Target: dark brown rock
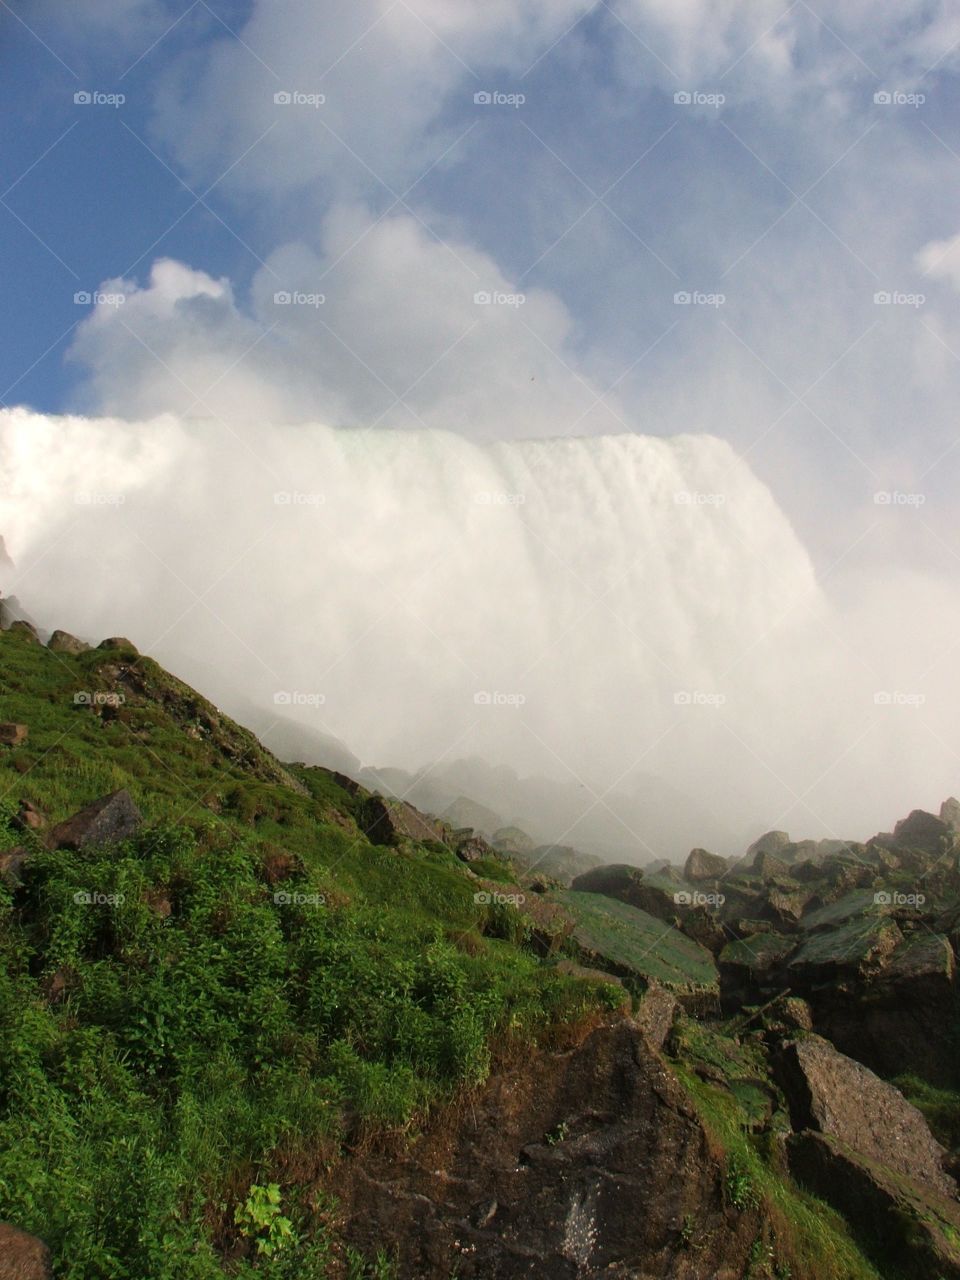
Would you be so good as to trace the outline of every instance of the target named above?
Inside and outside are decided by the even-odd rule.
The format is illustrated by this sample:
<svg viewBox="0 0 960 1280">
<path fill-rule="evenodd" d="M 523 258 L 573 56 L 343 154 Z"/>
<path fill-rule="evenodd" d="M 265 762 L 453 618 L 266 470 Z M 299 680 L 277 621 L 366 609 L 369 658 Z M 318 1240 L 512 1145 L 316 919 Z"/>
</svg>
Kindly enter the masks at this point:
<svg viewBox="0 0 960 1280">
<path fill-rule="evenodd" d="M 20 799 L 17 815 L 14 819 L 14 825 L 20 830 L 39 830 L 47 825 L 47 819 L 40 810 L 29 801 Z"/>
<path fill-rule="evenodd" d="M 88 846 L 120 842 L 133 836 L 142 824 L 142 815 L 127 791 L 122 789 L 96 801 L 68 819 L 51 829 L 47 841 L 51 848 L 79 849 Z"/>
<path fill-rule="evenodd" d="M 755 859 L 757 855 L 762 854 L 779 855 L 791 845 L 789 833 L 778 830 L 772 830 L 763 834 L 750 844 L 746 852 L 745 858 L 749 861 Z"/>
<path fill-rule="evenodd" d="M 672 1029 L 675 1018 L 680 1008 L 679 1002 L 671 992 L 652 980 L 640 1000 L 635 1017 L 636 1022 L 650 1045 L 657 1050 L 662 1049 Z"/>
<path fill-rule="evenodd" d="M 897 844 L 922 851 L 936 857 L 952 849 L 956 842 L 956 833 L 941 819 L 923 810 L 913 810 L 909 816 L 896 824 L 893 835 Z"/>
<path fill-rule="evenodd" d="M 0 1280 L 49 1280 L 52 1276 L 51 1262 L 49 1250 L 42 1240 L 8 1223 L 0 1223 Z"/>
<path fill-rule="evenodd" d="M 477 862 L 491 856 L 496 856 L 493 850 L 482 837 L 472 834 L 458 840 L 456 851 L 459 859 L 466 863 Z"/>
<path fill-rule="evenodd" d="M 466 1107 L 459 1106 L 397 1154 L 372 1154 L 339 1171 L 338 1192 L 350 1242 L 372 1255 L 385 1239 L 398 1248 L 398 1275 L 419 1280 L 447 1280 L 453 1272 L 462 1280 L 591 1280 L 632 1280 L 668 1276 L 673 1280 L 732 1280 L 747 1273 L 749 1251 L 757 1234 L 758 1211 L 727 1214 L 722 1192 L 724 1165 L 677 1080 L 636 1024 L 624 1020 L 597 1028 L 571 1048 L 529 1051 L 521 1067 L 495 1073 Z M 684 1222 L 696 1222 L 696 1246 L 690 1249 L 681 1229 Z"/>
<path fill-rule="evenodd" d="M 12 622 L 9 628 L 9 632 L 30 643 L 39 645 L 41 643 L 39 635 L 35 626 L 26 619 L 18 618 Z"/>
<path fill-rule="evenodd" d="M 17 747 L 24 744 L 29 738 L 29 729 L 27 725 L 9 722 L 0 723 L 0 745 L 10 747 Z"/>
</svg>

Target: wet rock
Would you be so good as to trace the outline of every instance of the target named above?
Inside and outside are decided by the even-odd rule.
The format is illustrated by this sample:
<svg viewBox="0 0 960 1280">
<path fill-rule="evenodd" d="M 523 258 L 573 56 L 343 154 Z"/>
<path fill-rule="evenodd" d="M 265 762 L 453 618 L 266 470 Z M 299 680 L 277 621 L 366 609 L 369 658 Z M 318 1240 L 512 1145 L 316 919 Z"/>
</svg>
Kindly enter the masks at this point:
<svg viewBox="0 0 960 1280">
<path fill-rule="evenodd" d="M 52 651 L 72 655 L 76 655 L 90 650 L 91 646 L 68 632 L 58 629 L 53 632 L 47 646 Z"/>
<path fill-rule="evenodd" d="M 494 852 L 483 838 L 472 833 L 464 837 L 459 838 L 456 848 L 457 857 L 462 861 L 468 864 L 486 859 L 487 857 L 494 856 Z"/>
<path fill-rule="evenodd" d="M 684 879 L 693 882 L 718 878 L 726 874 L 728 870 L 728 864 L 726 859 L 718 855 L 713 854 L 701 848 L 694 848 L 689 854 L 684 866 L 683 875 Z"/>
<path fill-rule="evenodd" d="M 947 1153 L 931 1134 L 923 1115 L 896 1090 L 859 1062 L 837 1051 L 831 1043 L 817 1035 L 808 1035 L 783 1045 L 774 1065 L 789 1104 L 794 1129 L 811 1129 L 834 1137 L 863 1156 L 949 1199 L 956 1196 L 957 1186 L 942 1168 Z"/>
<path fill-rule="evenodd" d="M 960 1280 L 960 1253 L 953 1242 L 960 1238 L 960 1213 L 956 1204 L 864 1157 L 832 1136 L 809 1130 L 793 1137 L 788 1144 L 790 1171 L 797 1180 L 848 1218 L 873 1260 L 881 1265 L 884 1273 L 941 1280 Z"/>
<path fill-rule="evenodd" d="M 635 1016 L 635 1021 L 652 1047 L 658 1050 L 662 1049 L 671 1031 L 680 1006 L 675 996 L 668 990 L 655 981 L 651 981 L 646 991 L 641 998 Z"/>
<path fill-rule="evenodd" d="M 939 815 L 939 819 L 955 833 L 960 833 L 960 801 L 953 797 L 950 797 L 941 804 Z"/>
<path fill-rule="evenodd" d="M 11 622 L 8 629 L 10 634 L 18 636 L 21 639 L 33 644 L 41 644 L 40 637 L 36 627 L 26 619 L 19 618 Z"/>
<path fill-rule="evenodd" d="M 137 655 L 139 651 L 135 645 L 127 638 L 118 636 L 105 639 L 96 647 L 100 650 L 106 650 L 110 651 L 114 650 L 127 652 Z"/>
<path fill-rule="evenodd" d="M 97 800 L 70 818 L 51 829 L 47 841 L 51 848 L 81 849 L 88 846 L 116 843 L 132 837 L 142 825 L 142 815 L 127 790 L 122 789 Z"/>
<path fill-rule="evenodd" d="M 415 1139 L 401 1154 L 376 1154 L 344 1171 L 338 1189 L 352 1244 L 372 1255 L 385 1239 L 397 1243 L 399 1275 L 425 1280 L 447 1280 L 453 1271 L 463 1280 L 530 1280 L 541 1275 L 556 1280 L 668 1276 L 680 1280 L 743 1276 L 758 1225 L 755 1209 L 728 1217 L 719 1192 L 724 1167 L 679 1083 L 638 1026 L 625 1019 L 593 1031 L 572 1049 L 531 1051 L 524 1070 L 494 1074 L 467 1107 L 452 1112 L 447 1123 Z M 697 1223 L 697 1249 L 686 1249 L 678 1227 L 686 1219 Z"/>
<path fill-rule="evenodd" d="M 420 812 L 407 802 L 373 794 L 364 801 L 360 813 L 359 824 L 372 843 L 391 846 L 395 846 L 405 840 L 445 843 L 446 832 L 443 826 Z"/>
<path fill-rule="evenodd" d="M 789 877 L 790 870 L 786 862 L 765 850 L 760 850 L 755 856 L 751 865 L 752 872 L 763 880 L 768 880 Z"/>
<path fill-rule="evenodd" d="M 956 842 L 956 832 L 939 818 L 923 810 L 913 810 L 909 816 L 896 824 L 893 835 L 897 845 L 919 850 L 936 857 L 951 850 Z"/>
<path fill-rule="evenodd" d="M 776 830 L 770 830 L 751 843 L 746 852 L 746 860 L 751 861 L 755 859 L 757 855 L 762 854 L 779 855 L 790 846 L 791 842 L 787 832 Z"/>
<path fill-rule="evenodd" d="M 42 1240 L 8 1223 L 0 1223 L 0 1280 L 51 1280 L 52 1274 L 50 1252 Z"/>
</svg>

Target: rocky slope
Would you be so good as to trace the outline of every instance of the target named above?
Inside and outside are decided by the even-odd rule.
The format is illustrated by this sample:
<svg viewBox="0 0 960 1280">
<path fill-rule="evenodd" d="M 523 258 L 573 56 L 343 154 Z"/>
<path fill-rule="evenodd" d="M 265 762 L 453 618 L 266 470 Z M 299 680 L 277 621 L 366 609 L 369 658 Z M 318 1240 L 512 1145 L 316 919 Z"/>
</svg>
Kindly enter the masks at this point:
<svg viewBox="0 0 960 1280">
<path fill-rule="evenodd" d="M 956 1065 L 960 805 L 948 800 L 938 816 L 917 812 L 866 843 L 792 841 L 784 832 L 767 833 L 736 863 L 694 849 L 684 867 L 579 866 L 561 854 L 545 869 L 517 830 L 495 832 L 498 849 L 470 829 L 369 790 L 346 775 L 279 761 L 252 735 L 120 638 L 93 649 L 58 631 L 45 646 L 24 621 L 0 633 L 0 1219 L 0 1278 L 219 1280 L 224 1276 L 510 1280 L 514 1277 L 851 1280 L 960 1276 L 960 1102 Z"/>
</svg>

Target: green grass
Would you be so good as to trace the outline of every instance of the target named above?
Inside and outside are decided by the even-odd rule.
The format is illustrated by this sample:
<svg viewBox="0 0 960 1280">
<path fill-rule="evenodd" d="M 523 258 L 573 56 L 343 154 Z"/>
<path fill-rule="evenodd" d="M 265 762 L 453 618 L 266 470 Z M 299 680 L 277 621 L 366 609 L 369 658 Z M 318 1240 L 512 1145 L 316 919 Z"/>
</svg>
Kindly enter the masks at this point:
<svg viewBox="0 0 960 1280">
<path fill-rule="evenodd" d="M 354 821 L 360 801 L 322 769 L 282 768 L 251 736 L 154 663 L 112 650 L 64 657 L 5 632 L 0 635 L 0 720 L 24 721 L 31 733 L 23 748 L 0 750 L 0 849 L 25 841 L 35 846 L 19 891 L 0 888 L 0 1216 L 42 1236 L 52 1247 L 58 1280 L 213 1280 L 254 1273 L 269 1280 L 326 1278 L 337 1233 L 329 1203 L 316 1204 L 317 1176 L 346 1144 L 416 1128 L 432 1108 L 485 1079 L 494 1043 L 528 1041 L 609 1004 L 593 985 L 559 973 L 527 950 L 498 937 L 488 909 L 473 902 L 474 884 L 449 850 L 420 846 L 399 851 L 370 844 Z M 55 822 L 120 786 L 128 788 L 147 819 L 138 838 L 111 850 L 45 851 L 10 825 L 18 800 L 30 800 Z M 246 1203 L 266 1213 L 253 1189 L 276 1186 L 280 1194 L 271 1255 L 259 1253 Z M 391 1276 L 390 1260 L 351 1258 L 345 1273 L 355 1278 Z M 76 693 L 122 693 L 124 701 L 102 717 Z M 100 903 L 77 902 L 77 894 L 102 895 Z"/>
</svg>

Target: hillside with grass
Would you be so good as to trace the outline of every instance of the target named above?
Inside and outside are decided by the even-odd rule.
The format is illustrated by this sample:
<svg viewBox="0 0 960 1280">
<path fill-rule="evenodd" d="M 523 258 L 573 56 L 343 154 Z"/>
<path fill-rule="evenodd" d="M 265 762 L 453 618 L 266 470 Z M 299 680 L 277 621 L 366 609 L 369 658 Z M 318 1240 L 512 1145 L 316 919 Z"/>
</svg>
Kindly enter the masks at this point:
<svg viewBox="0 0 960 1280">
<path fill-rule="evenodd" d="M 68 1280 L 326 1280 L 629 1276 L 826 1280 L 960 1276 L 960 1224 L 949 1181 L 920 1191 L 914 1166 L 893 1168 L 882 1141 L 859 1155 L 802 1110 L 784 1055 L 794 1039 L 819 1045 L 807 1000 L 781 995 L 770 965 L 827 965 L 855 922 L 861 930 L 845 952 L 859 964 L 873 935 L 875 902 L 811 904 L 809 936 L 779 934 L 753 917 L 718 943 L 692 908 L 654 914 L 610 895 L 567 889 L 461 830 L 325 769 L 277 760 L 254 736 L 121 638 L 90 649 L 59 633 L 46 645 L 22 623 L 0 634 L 0 1277 Z M 942 1150 L 957 1142 L 959 1107 L 953 1079 L 931 1078 L 912 1060 L 898 1083 L 917 1103 L 907 1125 L 926 1160 Z M 831 1181 L 842 1155 L 858 1194 L 836 1198 Z M 879 1246 L 869 1217 L 897 1205 Z M 655 909 L 670 882 L 654 879 L 643 901 Z M 757 913 L 758 886 L 746 876 L 739 887 Z"/>
</svg>

